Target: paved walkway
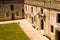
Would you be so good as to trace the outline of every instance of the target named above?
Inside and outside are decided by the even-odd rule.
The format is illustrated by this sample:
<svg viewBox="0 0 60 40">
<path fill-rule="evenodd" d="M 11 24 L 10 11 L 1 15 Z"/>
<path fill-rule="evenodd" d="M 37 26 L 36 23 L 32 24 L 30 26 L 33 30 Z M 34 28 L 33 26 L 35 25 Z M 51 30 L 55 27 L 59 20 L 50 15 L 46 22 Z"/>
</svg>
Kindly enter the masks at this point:
<svg viewBox="0 0 60 40">
<path fill-rule="evenodd" d="M 19 24 L 24 31 L 31 40 L 50 40 L 48 39 L 44 36 L 38 31 L 33 28 L 32 26 L 27 20 L 23 19 L 24 20 L 18 20 L 10 21 L 0 22 L 0 24 L 10 23 L 15 22 L 13 23 L 18 22 L 16 23 L 20 22 L 20 24 Z"/>
</svg>

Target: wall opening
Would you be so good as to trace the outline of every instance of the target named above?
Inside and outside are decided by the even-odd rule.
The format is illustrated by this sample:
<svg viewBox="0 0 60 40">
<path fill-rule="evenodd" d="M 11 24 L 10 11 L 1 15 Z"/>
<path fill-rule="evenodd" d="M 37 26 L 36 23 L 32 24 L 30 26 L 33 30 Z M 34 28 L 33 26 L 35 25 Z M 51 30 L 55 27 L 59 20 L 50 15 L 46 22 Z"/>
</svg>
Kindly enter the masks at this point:
<svg viewBox="0 0 60 40">
<path fill-rule="evenodd" d="M 10 5 L 11 10 L 13 11 L 14 9 L 14 5 Z"/>
<path fill-rule="evenodd" d="M 33 7 L 31 7 L 31 11 L 33 14 Z"/>
<path fill-rule="evenodd" d="M 43 8 L 41 8 L 41 14 L 43 14 Z"/>
<path fill-rule="evenodd" d="M 34 21 L 36 21 L 36 17 L 34 15 Z"/>
<path fill-rule="evenodd" d="M 55 30 L 55 36 L 56 40 L 60 40 L 60 31 L 56 29 Z"/>
<path fill-rule="evenodd" d="M 14 20 L 14 14 L 12 12 L 12 20 Z"/>
<path fill-rule="evenodd" d="M 42 19 L 41 22 L 41 29 L 44 29 L 44 23 Z"/>
<path fill-rule="evenodd" d="M 57 14 L 57 22 L 60 23 L 60 14 Z"/>
<path fill-rule="evenodd" d="M 33 16 L 32 18 L 32 25 L 33 23 Z"/>
<path fill-rule="evenodd" d="M 53 34 L 53 25 L 51 25 L 51 31 Z"/>
<path fill-rule="evenodd" d="M 9 17 L 9 13 L 7 11 L 6 16 L 7 17 Z"/>
<path fill-rule="evenodd" d="M 24 9 L 22 9 L 22 12 L 24 12 Z"/>
<path fill-rule="evenodd" d="M 19 12 L 16 12 L 16 16 L 19 16 Z"/>
</svg>

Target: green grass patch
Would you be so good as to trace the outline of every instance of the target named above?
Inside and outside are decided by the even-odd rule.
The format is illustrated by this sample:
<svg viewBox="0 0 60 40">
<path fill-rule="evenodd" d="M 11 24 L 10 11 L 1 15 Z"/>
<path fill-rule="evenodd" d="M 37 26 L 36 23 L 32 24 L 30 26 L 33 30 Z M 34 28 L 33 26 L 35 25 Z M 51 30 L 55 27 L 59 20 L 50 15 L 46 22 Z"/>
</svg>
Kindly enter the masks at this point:
<svg viewBox="0 0 60 40">
<path fill-rule="evenodd" d="M 8 24 L 0 24 L 0 40 L 30 40 L 26 34 L 24 32 L 19 26 L 17 23 L 12 23 Z"/>
</svg>

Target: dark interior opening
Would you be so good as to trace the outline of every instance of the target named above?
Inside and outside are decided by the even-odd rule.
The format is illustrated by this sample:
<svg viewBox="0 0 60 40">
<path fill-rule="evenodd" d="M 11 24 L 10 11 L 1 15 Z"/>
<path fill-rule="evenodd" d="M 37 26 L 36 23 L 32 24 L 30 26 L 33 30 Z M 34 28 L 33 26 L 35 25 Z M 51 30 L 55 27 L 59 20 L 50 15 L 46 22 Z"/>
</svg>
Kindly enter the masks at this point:
<svg viewBox="0 0 60 40">
<path fill-rule="evenodd" d="M 60 23 L 60 14 L 57 14 L 57 22 Z"/>
<path fill-rule="evenodd" d="M 46 37 L 50 40 L 52 39 L 50 37 L 46 35 Z"/>
<path fill-rule="evenodd" d="M 6 13 L 6 17 L 9 17 L 9 13 Z"/>
<path fill-rule="evenodd" d="M 10 5 L 11 10 L 13 11 L 14 9 L 14 5 Z"/>
<path fill-rule="evenodd" d="M 16 12 L 16 16 L 19 16 L 19 12 Z"/>
<path fill-rule="evenodd" d="M 12 20 L 14 20 L 14 14 L 12 12 Z"/>
<path fill-rule="evenodd" d="M 44 29 L 44 23 L 42 19 L 41 22 L 41 29 Z"/>
<path fill-rule="evenodd" d="M 32 24 L 33 22 L 33 16 L 32 18 Z"/>
<path fill-rule="evenodd" d="M 53 25 L 51 25 L 51 32 L 53 32 Z"/>
<path fill-rule="evenodd" d="M 56 40 L 60 40 L 60 31 L 56 30 L 55 32 L 55 36 Z"/>
<path fill-rule="evenodd" d="M 24 9 L 22 9 L 22 12 L 24 12 Z"/>
<path fill-rule="evenodd" d="M 43 14 L 43 8 L 41 8 L 41 14 Z"/>
<path fill-rule="evenodd" d="M 32 27 L 35 28 L 35 26 Z"/>
<path fill-rule="evenodd" d="M 31 7 L 31 11 L 33 14 L 33 7 Z"/>
<path fill-rule="evenodd" d="M 36 21 L 36 17 L 34 15 L 34 21 Z"/>
</svg>

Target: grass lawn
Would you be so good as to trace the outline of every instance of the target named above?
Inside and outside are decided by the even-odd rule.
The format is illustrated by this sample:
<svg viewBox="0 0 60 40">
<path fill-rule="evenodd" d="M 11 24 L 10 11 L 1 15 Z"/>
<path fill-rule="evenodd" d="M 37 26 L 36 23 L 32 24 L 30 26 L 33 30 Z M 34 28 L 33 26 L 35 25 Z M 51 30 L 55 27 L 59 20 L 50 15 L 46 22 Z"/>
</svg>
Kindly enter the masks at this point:
<svg viewBox="0 0 60 40">
<path fill-rule="evenodd" d="M 23 31 L 19 26 L 17 23 L 11 23 L 9 24 L 0 24 L 0 40 L 31 40 L 27 37 L 29 36 L 26 36 L 26 35 Z"/>
</svg>

